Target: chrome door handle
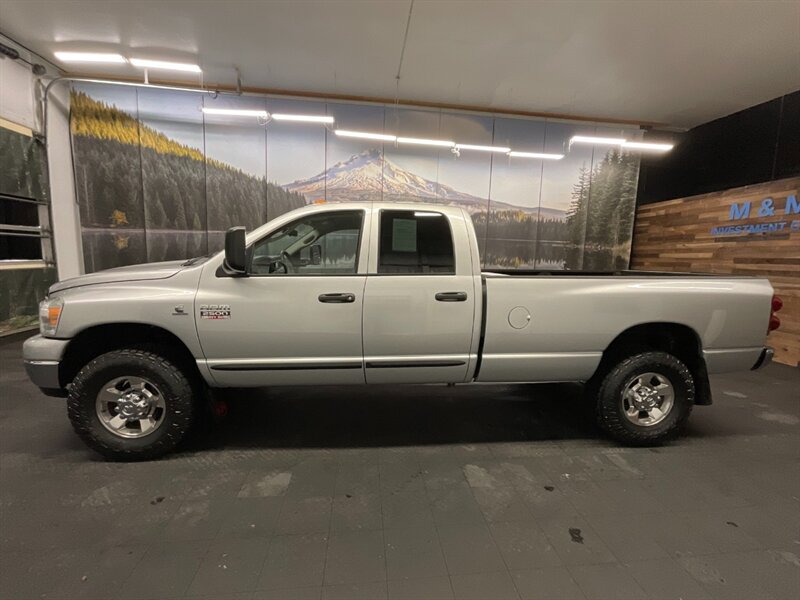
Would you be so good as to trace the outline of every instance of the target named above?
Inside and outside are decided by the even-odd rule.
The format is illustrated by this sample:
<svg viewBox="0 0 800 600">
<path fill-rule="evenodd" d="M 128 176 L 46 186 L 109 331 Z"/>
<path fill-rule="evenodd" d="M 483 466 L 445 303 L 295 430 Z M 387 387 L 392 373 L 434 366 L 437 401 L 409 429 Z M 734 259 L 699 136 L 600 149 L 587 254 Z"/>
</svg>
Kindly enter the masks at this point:
<svg viewBox="0 0 800 600">
<path fill-rule="evenodd" d="M 354 293 L 327 293 L 325 294 L 321 294 L 318 298 L 319 302 L 328 303 L 354 303 L 356 298 Z"/>
<path fill-rule="evenodd" d="M 435 294 L 435 300 L 442 302 L 463 302 L 467 300 L 468 296 L 466 292 L 440 292 Z"/>
</svg>

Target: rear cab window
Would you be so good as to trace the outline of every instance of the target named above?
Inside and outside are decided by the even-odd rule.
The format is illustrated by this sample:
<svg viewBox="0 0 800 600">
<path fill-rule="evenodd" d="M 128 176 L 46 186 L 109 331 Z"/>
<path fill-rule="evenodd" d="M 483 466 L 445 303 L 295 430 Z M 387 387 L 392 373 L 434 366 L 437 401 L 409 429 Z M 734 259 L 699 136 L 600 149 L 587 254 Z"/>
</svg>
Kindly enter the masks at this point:
<svg viewBox="0 0 800 600">
<path fill-rule="evenodd" d="M 453 239 L 449 221 L 443 213 L 431 211 L 395 210 L 382 210 L 380 214 L 380 223 L 378 269 L 378 274 L 455 274 L 455 260 Z"/>
</svg>

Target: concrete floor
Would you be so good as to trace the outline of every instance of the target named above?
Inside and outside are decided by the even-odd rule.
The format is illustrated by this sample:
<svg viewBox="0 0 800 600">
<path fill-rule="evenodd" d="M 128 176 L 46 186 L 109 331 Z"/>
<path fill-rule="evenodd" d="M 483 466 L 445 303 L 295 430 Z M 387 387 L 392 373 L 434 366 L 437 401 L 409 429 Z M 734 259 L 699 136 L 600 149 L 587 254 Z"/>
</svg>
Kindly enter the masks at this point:
<svg viewBox="0 0 800 600">
<path fill-rule="evenodd" d="M 762 371 L 714 377 L 715 406 L 696 408 L 686 437 L 664 448 L 622 449 L 599 435 L 575 385 L 553 386 L 278 389 L 229 394 L 234 407 L 230 419 L 187 451 L 155 463 L 107 464 L 84 447 L 70 429 L 63 401 L 44 397 L 25 379 L 20 360 L 20 342 L 0 345 L 0 598 L 147 599 L 198 597 L 213 599 L 324 598 L 594 599 L 651 598 L 799 598 L 800 587 L 800 371 L 775 364 Z"/>
</svg>

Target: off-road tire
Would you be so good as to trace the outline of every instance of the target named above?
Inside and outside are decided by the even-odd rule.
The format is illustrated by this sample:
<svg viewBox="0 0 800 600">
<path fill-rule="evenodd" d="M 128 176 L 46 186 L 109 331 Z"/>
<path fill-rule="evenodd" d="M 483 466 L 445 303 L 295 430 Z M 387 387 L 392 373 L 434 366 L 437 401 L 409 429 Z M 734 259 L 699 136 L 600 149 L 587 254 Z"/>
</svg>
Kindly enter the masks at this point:
<svg viewBox="0 0 800 600">
<path fill-rule="evenodd" d="M 173 450 L 182 442 L 193 427 L 198 413 L 198 396 L 199 386 L 196 379 L 186 367 L 181 368 L 180 361 L 150 347 L 113 350 L 94 358 L 80 370 L 70 386 L 67 402 L 68 415 L 74 429 L 81 439 L 91 448 L 109 460 L 124 461 L 137 461 L 155 459 Z M 96 398 L 101 386 L 113 378 L 126 375 L 144 377 L 155 383 L 164 396 L 166 407 L 162 425 L 150 434 L 142 438 L 126 439 L 115 435 L 106 429 L 100 421 L 96 409 Z"/>
<path fill-rule="evenodd" d="M 635 446 L 652 446 L 662 444 L 677 437 L 691 413 L 695 400 L 695 384 L 689 368 L 675 356 L 664 352 L 649 351 L 633 355 L 623 359 L 609 370 L 601 380 L 597 389 L 597 419 L 599 426 L 613 438 L 626 445 Z M 641 426 L 631 422 L 624 414 L 623 401 L 624 387 L 635 375 L 648 372 L 654 372 L 665 376 L 673 386 L 675 397 L 672 408 L 664 420 L 652 426 Z"/>
</svg>

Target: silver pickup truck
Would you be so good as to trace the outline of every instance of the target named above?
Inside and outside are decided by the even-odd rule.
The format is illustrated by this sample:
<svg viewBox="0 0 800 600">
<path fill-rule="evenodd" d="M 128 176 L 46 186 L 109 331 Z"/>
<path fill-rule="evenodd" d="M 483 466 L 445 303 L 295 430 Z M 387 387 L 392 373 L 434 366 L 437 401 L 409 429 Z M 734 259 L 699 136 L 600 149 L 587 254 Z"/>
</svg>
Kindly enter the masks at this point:
<svg viewBox="0 0 800 600">
<path fill-rule="evenodd" d="M 424 204 L 344 203 L 313 205 L 283 215 L 247 235 L 242 227 L 227 231 L 224 251 L 207 257 L 111 269 L 55 283 L 40 308 L 41 334 L 24 342 L 24 359 L 29 378 L 49 395 L 67 395 L 68 414 L 77 433 L 92 448 L 113 459 L 149 459 L 166 453 L 182 441 L 209 400 L 208 388 L 290 385 L 453 384 L 508 382 L 586 382 L 601 427 L 621 443 L 641 445 L 663 442 L 676 434 L 696 404 L 711 404 L 708 373 L 758 368 L 769 361 L 773 352 L 763 345 L 779 304 L 767 279 L 641 272 L 481 271 L 477 238 L 469 214 L 457 207 Z"/>
</svg>

